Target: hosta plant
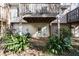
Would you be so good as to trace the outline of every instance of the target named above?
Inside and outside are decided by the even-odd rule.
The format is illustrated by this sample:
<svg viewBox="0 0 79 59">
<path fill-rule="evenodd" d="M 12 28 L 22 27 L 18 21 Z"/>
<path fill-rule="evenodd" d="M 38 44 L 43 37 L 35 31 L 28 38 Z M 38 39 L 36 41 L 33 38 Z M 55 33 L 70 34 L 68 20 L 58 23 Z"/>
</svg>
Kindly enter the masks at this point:
<svg viewBox="0 0 79 59">
<path fill-rule="evenodd" d="M 29 39 L 31 39 L 26 37 L 28 36 L 22 35 L 17 34 L 15 35 L 6 35 L 4 39 L 5 39 L 5 49 L 11 51 L 18 52 L 22 51 L 26 48 L 28 48 L 29 44 Z"/>
</svg>

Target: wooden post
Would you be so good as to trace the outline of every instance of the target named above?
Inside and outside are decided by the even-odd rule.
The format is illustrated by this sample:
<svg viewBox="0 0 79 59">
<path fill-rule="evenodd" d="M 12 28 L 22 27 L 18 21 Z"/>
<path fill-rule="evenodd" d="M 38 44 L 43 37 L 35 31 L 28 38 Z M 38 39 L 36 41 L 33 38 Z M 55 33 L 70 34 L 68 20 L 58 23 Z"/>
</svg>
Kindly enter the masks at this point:
<svg viewBox="0 0 79 59">
<path fill-rule="evenodd" d="M 22 35 L 22 9 L 21 11 L 22 8 L 20 3 L 19 5 L 19 18 L 20 16 L 19 25 L 19 32 L 20 30 L 19 34 Z"/>
<path fill-rule="evenodd" d="M 0 39 L 1 37 L 1 20 L 0 22 Z"/>
<path fill-rule="evenodd" d="M 7 23 L 9 30 L 10 28 L 10 23 L 11 17 L 10 6 L 8 4 L 7 9 L 7 21 L 8 19 Z"/>
<path fill-rule="evenodd" d="M 1 38 L 3 35 L 3 21 L 1 21 Z"/>
<path fill-rule="evenodd" d="M 57 16 L 57 20 L 58 28 L 58 38 L 60 38 L 60 18 L 59 20 Z"/>
</svg>

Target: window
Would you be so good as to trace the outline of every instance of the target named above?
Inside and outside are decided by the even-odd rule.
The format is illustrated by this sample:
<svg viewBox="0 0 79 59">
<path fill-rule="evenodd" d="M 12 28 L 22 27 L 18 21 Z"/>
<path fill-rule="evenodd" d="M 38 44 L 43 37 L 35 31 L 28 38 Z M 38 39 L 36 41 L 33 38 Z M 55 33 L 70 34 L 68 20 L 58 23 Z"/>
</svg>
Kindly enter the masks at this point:
<svg viewBox="0 0 79 59">
<path fill-rule="evenodd" d="M 17 8 L 13 8 L 12 10 L 11 8 L 11 19 L 13 20 L 18 16 L 17 12 Z"/>
</svg>

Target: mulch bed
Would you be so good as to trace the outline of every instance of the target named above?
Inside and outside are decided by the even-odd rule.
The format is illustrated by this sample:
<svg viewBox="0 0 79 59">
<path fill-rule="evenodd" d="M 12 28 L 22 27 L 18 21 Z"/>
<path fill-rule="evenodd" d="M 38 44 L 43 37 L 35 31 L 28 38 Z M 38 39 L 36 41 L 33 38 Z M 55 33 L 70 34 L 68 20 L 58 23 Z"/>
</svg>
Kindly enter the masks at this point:
<svg viewBox="0 0 79 59">
<path fill-rule="evenodd" d="M 14 53 L 10 51 L 6 52 L 8 51 L 5 52 L 5 50 L 0 44 L 0 56 L 43 56 L 48 55 L 46 53 L 41 50 L 42 49 L 35 47 L 37 48 L 32 47 L 32 48 L 25 49 L 25 50 L 19 53 Z"/>
<path fill-rule="evenodd" d="M 8 51 L 10 52 L 4 52 L 5 50 L 3 47 L 3 43 L 4 45 L 3 41 L 4 42 L 1 38 L 0 41 L 0 56 L 42 56 L 49 55 L 47 53 L 43 52 L 42 48 L 44 48 L 40 46 L 36 46 L 32 44 L 32 47 L 27 49 L 24 49 L 26 50 L 19 53 L 15 53 Z M 34 42 L 35 42 L 35 41 L 34 40 Z M 32 41 L 32 43 L 33 43 L 33 42 Z"/>
<path fill-rule="evenodd" d="M 9 51 L 9 52 L 4 53 L 4 48 L 3 48 L 3 44 L 5 44 L 3 43 L 3 40 L 0 40 L 0 56 L 49 56 L 49 54 L 47 52 L 45 52 L 45 50 L 43 49 L 44 47 L 40 46 L 43 45 L 42 43 L 43 43 L 43 41 L 42 42 L 38 40 L 33 40 L 33 42 L 31 42 L 32 43 L 32 47 L 31 48 L 25 49 L 26 50 L 19 53 L 14 53 Z M 70 50 L 70 52 L 65 52 L 61 55 L 60 56 L 79 56 L 79 49 L 72 49 L 72 50 Z M 38 46 L 37 47 L 38 43 L 41 43 L 41 45 Z M 54 54 L 52 54 L 51 56 L 54 56 Z M 34 42 L 36 42 L 36 44 Z M 37 42 L 39 42 L 37 43 Z M 45 42 L 45 41 L 44 42 Z M 45 44 L 44 44 L 45 45 Z"/>
</svg>

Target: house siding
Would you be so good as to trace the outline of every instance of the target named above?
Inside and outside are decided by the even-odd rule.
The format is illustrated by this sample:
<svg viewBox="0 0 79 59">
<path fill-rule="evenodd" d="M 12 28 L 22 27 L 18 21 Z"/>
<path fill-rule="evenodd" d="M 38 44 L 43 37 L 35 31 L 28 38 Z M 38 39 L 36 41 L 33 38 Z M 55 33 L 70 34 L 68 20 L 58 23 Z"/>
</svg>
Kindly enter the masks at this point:
<svg viewBox="0 0 79 59">
<path fill-rule="evenodd" d="M 13 29 L 15 29 L 15 33 L 19 33 L 20 31 L 24 34 L 26 34 L 28 32 L 33 36 L 31 37 L 48 37 L 50 35 L 49 32 L 49 24 L 47 23 L 22 23 L 22 24 L 20 27 L 20 24 L 18 23 L 14 23 L 13 25 Z M 41 27 L 41 34 L 38 33 L 38 27 Z M 20 28 L 22 26 L 21 30 Z M 28 28 L 28 31 L 27 30 Z"/>
</svg>

